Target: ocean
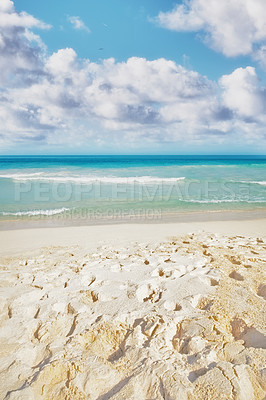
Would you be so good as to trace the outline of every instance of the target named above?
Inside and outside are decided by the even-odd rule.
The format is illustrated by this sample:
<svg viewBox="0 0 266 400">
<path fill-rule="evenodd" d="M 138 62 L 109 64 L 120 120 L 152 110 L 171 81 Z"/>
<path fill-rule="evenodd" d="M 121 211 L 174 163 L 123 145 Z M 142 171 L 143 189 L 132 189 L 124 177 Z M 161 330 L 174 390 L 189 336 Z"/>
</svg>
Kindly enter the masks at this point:
<svg viewBox="0 0 266 400">
<path fill-rule="evenodd" d="M 5 221 L 16 220 L 51 219 L 98 220 L 106 218 L 111 220 L 126 219 L 155 219 L 167 215 L 193 212 L 218 211 L 248 211 L 266 209 L 266 156 L 174 156 L 0 156 L 0 220 Z"/>
</svg>

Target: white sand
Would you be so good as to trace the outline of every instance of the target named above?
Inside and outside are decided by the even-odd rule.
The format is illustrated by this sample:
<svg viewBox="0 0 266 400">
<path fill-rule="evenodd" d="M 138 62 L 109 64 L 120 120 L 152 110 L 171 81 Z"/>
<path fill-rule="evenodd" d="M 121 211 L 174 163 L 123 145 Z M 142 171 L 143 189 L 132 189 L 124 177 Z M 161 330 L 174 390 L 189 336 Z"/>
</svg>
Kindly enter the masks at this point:
<svg viewBox="0 0 266 400">
<path fill-rule="evenodd" d="M 266 225 L 264 220 L 203 223 L 206 232 L 220 232 L 220 235 L 202 232 L 202 223 L 176 224 L 126 225 L 35 229 L 0 232 L 1 253 L 7 255 L 1 259 L 0 346 L 0 398 L 22 400 L 54 399 L 63 400 L 121 400 L 173 399 L 188 400 L 263 400 L 266 394 L 265 364 L 266 350 L 265 332 L 266 296 L 265 274 L 266 256 Z M 185 234 L 201 230 L 198 234 Z"/>
<path fill-rule="evenodd" d="M 213 232 L 231 235 L 261 236 L 266 237 L 266 219 L 257 219 L 255 220 L 217 221 L 201 222 L 175 223 L 153 224 L 125 224 L 97 226 L 97 225 L 73 227 L 6 230 L 0 231 L 0 255 L 16 254 L 34 250 L 44 246 L 62 246 L 77 245 L 86 246 L 86 248 L 94 248 L 99 242 L 110 243 L 115 245 L 123 243 L 125 244 L 134 241 L 144 241 L 151 242 L 165 239 L 170 236 L 203 231 L 213 233 Z"/>
</svg>

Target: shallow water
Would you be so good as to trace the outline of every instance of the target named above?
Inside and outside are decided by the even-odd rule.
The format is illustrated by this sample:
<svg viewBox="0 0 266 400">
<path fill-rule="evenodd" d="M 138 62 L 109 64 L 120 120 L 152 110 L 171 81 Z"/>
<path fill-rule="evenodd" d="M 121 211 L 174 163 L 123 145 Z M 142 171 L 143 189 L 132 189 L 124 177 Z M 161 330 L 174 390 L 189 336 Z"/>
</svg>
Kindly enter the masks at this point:
<svg viewBox="0 0 266 400">
<path fill-rule="evenodd" d="M 0 219 L 65 218 L 95 218 L 121 216 L 148 216 L 177 212 L 179 213 L 193 211 L 257 210 L 266 208 L 266 156 L 7 156 L 0 156 Z"/>
</svg>

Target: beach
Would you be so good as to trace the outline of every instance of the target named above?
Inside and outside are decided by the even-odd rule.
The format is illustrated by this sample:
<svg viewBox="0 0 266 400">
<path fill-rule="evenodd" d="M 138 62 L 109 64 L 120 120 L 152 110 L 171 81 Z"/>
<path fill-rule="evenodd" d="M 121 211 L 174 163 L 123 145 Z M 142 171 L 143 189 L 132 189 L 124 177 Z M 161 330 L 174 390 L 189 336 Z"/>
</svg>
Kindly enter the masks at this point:
<svg viewBox="0 0 266 400">
<path fill-rule="evenodd" d="M 4 399 L 130 399 L 134 400 L 149 399 L 242 399 L 264 399 L 266 393 L 265 366 L 266 345 L 265 338 L 265 303 L 266 219 L 252 219 L 144 224 L 138 223 L 0 230 L 1 272 L 1 359 L 0 379 L 2 383 L 0 397 Z"/>
<path fill-rule="evenodd" d="M 44 156 L 19 157 L 0 157 L 0 250 L 1 282 L 0 325 L 0 398 L 7 400 L 36 400 L 40 399 L 77 400 L 152 400 L 264 400 L 266 393 L 265 357 L 266 353 L 265 328 L 266 201 L 266 158 L 258 156 Z"/>
</svg>

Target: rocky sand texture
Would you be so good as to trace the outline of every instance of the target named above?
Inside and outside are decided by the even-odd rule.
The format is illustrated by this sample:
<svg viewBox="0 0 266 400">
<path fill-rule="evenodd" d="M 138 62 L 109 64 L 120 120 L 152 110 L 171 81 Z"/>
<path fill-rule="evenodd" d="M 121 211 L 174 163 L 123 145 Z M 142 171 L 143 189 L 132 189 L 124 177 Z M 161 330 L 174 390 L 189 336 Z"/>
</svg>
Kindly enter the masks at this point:
<svg viewBox="0 0 266 400">
<path fill-rule="evenodd" d="M 265 328 L 266 290 L 264 269 L 266 264 L 266 244 L 261 238 L 228 237 L 199 233 L 174 238 L 162 243 L 134 243 L 122 248 L 102 244 L 92 252 L 78 246 L 45 248 L 27 258 L 10 257 L 1 260 L 0 398 L 26 400 L 50 399 L 145 400 L 202 400 L 249 400 L 265 398 L 266 380 L 265 358 L 266 352 Z"/>
</svg>

